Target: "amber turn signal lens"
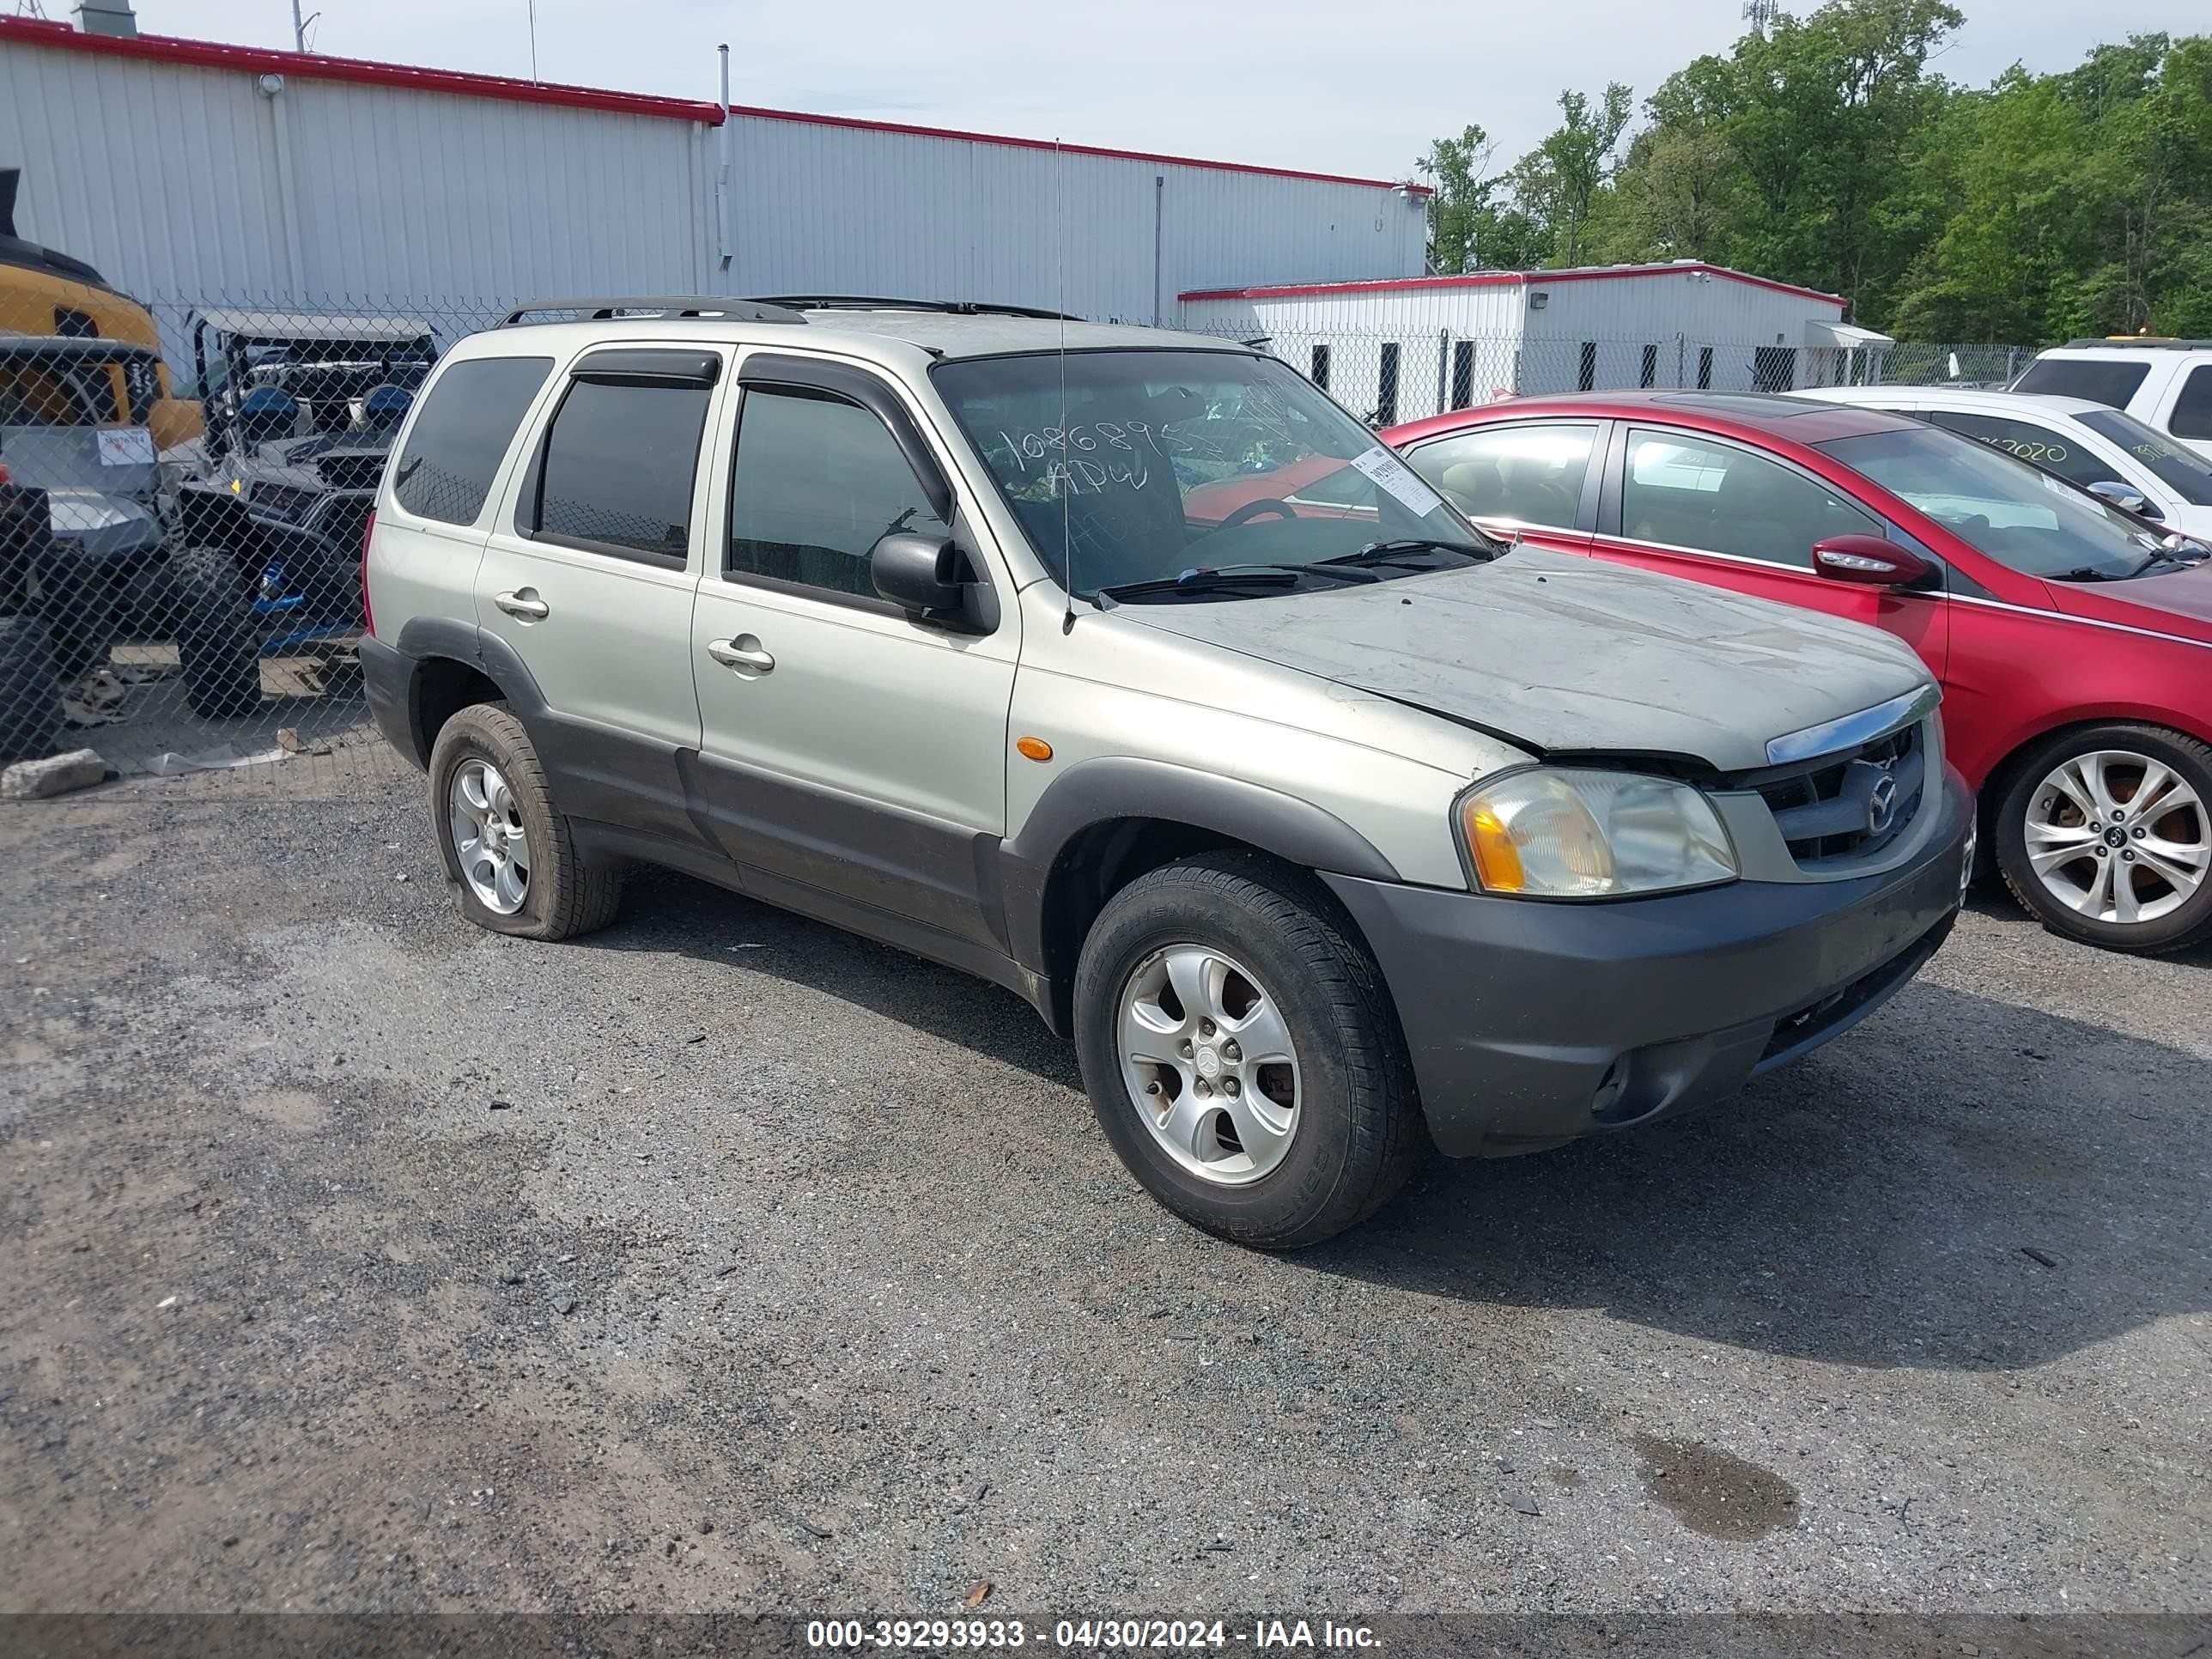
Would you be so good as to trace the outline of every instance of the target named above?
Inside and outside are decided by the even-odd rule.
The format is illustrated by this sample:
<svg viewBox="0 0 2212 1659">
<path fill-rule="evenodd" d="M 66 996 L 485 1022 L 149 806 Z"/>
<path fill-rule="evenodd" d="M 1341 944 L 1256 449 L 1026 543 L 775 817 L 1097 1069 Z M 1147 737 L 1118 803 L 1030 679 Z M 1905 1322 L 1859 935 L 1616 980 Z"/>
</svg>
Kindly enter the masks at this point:
<svg viewBox="0 0 2212 1659">
<path fill-rule="evenodd" d="M 1522 891 L 1527 885 L 1526 872 L 1507 824 L 1486 805 L 1477 801 L 1466 807 L 1463 820 L 1468 847 L 1483 888 L 1491 892 L 1510 893 Z"/>
<path fill-rule="evenodd" d="M 1054 751 L 1050 744 L 1042 739 L 1030 736 L 1024 736 L 1017 740 L 1015 746 L 1018 753 L 1032 761 L 1045 762 L 1051 758 Z"/>
</svg>

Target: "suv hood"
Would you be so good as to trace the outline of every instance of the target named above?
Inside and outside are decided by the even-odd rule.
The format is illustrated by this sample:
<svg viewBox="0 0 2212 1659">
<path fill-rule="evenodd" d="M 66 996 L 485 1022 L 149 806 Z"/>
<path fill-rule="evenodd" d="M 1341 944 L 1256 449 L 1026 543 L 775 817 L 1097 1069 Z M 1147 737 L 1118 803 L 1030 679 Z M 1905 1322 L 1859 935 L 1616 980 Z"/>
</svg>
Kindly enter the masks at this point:
<svg viewBox="0 0 2212 1659">
<path fill-rule="evenodd" d="M 1765 768 L 1768 739 L 1835 720 L 1915 690 L 1930 678 L 1911 648 L 1872 628 L 1683 580 L 1524 547 L 1488 565 L 1280 596 L 1124 605 L 1115 614 L 1455 719 L 1540 753 L 1687 755 L 1726 773 Z"/>
</svg>

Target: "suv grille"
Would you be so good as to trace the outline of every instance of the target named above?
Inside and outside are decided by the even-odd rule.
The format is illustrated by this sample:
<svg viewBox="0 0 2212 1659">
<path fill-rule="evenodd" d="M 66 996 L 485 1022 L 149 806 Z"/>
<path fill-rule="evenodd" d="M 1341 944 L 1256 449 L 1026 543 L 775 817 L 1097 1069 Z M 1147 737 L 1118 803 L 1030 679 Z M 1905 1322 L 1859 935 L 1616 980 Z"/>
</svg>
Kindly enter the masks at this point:
<svg viewBox="0 0 2212 1659">
<path fill-rule="evenodd" d="M 1924 793 L 1928 724 L 1923 720 L 1848 750 L 1814 758 L 1777 774 L 1763 774 L 1753 786 L 1766 802 L 1793 857 L 1802 868 L 1814 869 L 1831 863 L 1866 857 L 1896 840 L 1916 816 Z"/>
</svg>

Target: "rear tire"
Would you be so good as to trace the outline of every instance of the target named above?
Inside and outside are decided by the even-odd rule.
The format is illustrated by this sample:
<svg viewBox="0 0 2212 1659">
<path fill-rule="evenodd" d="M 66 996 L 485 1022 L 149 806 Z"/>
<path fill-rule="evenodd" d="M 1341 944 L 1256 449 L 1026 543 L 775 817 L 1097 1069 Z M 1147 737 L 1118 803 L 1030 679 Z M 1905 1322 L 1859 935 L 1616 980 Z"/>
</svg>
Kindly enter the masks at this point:
<svg viewBox="0 0 2212 1659">
<path fill-rule="evenodd" d="M 432 811 L 448 877 L 459 882 L 462 914 L 478 926 L 502 934 L 548 941 L 568 939 L 603 928 L 617 915 L 621 885 L 620 872 L 592 866 L 579 854 L 566 818 L 553 802 L 541 763 L 523 724 L 502 704 L 477 704 L 463 708 L 443 724 L 434 745 L 429 769 Z"/>
<path fill-rule="evenodd" d="M 37 564 L 40 594 L 36 609 L 44 620 L 57 677 L 63 684 L 73 684 L 107 660 L 116 629 L 116 597 L 105 573 L 97 562 L 70 543 L 56 542 Z"/>
<path fill-rule="evenodd" d="M 258 713 L 263 699 L 258 651 L 259 639 L 247 590 L 232 556 L 218 548 L 192 547 L 179 551 L 171 559 L 169 587 L 174 606 L 174 632 L 189 708 L 204 720 L 243 718 Z"/>
<path fill-rule="evenodd" d="M 2147 955 L 2177 951 L 2212 935 L 2212 746 L 2164 728 L 2117 722 L 2061 733 L 2024 755 L 1996 809 L 1995 836 L 1997 862 L 2014 897 L 2054 933 L 2105 948 Z"/>
<path fill-rule="evenodd" d="M 64 722 L 55 666 L 44 624 L 36 616 L 0 617 L 0 767 L 21 760 L 42 758 L 56 751 Z"/>
<path fill-rule="evenodd" d="M 1073 989 L 1076 1036 L 1085 1086 L 1107 1138 L 1127 1167 L 1165 1206 L 1211 1233 L 1253 1248 L 1282 1251 L 1316 1243 L 1368 1218 L 1401 1189 L 1429 1148 L 1409 1063 L 1380 969 L 1327 891 L 1309 876 L 1255 854 L 1226 853 L 1180 861 L 1139 878 L 1109 900 L 1083 943 Z"/>
</svg>

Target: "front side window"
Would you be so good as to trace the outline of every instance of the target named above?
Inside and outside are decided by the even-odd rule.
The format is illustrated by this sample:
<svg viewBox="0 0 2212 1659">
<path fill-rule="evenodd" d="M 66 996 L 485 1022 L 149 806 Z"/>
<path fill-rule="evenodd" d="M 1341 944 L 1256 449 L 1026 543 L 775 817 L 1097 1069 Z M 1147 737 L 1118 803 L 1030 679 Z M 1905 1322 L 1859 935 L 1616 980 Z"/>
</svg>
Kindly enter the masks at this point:
<svg viewBox="0 0 2212 1659">
<path fill-rule="evenodd" d="M 401 507 L 416 516 L 451 524 L 472 524 L 479 514 L 519 425 L 553 367 L 550 357 L 483 357 L 455 363 L 442 375 L 417 416 L 393 471 L 393 494 Z"/>
<path fill-rule="evenodd" d="M 2064 580 L 2114 580 L 2136 575 L 2157 562 L 2157 543 L 2137 521 L 2062 479 L 1979 443 L 1933 427 L 1920 426 L 1832 441 L 1820 446 L 1822 451 L 1942 525 L 1984 555 L 2027 575 Z"/>
<path fill-rule="evenodd" d="M 909 532 L 935 538 L 950 536 L 950 527 L 933 512 L 898 445 L 876 415 L 842 398 L 802 387 L 748 386 L 741 406 L 732 482 L 726 574 L 763 578 L 848 595 L 874 596 L 869 559 L 877 543 L 888 532 Z"/>
<path fill-rule="evenodd" d="M 687 552 L 696 458 L 711 391 L 708 386 L 678 383 L 630 384 L 580 380 L 571 383 L 550 428 L 538 470 L 535 500 L 523 502 L 526 527 L 538 537 L 645 556 L 657 562 L 681 564 Z"/>
<path fill-rule="evenodd" d="M 2170 429 L 2177 435 L 2190 438 L 2212 438 L 2212 363 L 2192 368 L 2184 382 L 2169 420 Z"/>
<path fill-rule="evenodd" d="M 2069 441 L 2058 430 L 2015 417 L 1975 412 L 1935 410 L 1928 417 L 1933 423 L 1987 444 L 1995 448 L 2057 473 L 2084 487 L 2101 482 L 2118 482 L 2112 465 L 2080 444 Z"/>
<path fill-rule="evenodd" d="M 1640 429 L 1630 434 L 1622 497 L 1622 533 L 1631 538 L 1810 568 L 1815 543 L 1842 534 L 1881 534 L 1881 523 L 1823 482 L 1759 454 L 1686 434 Z"/>
<path fill-rule="evenodd" d="M 1408 465 L 1442 491 L 1455 507 L 1470 517 L 1565 529 L 1575 526 L 1597 430 L 1595 423 L 1546 423 L 1480 428 L 1425 444 L 1407 453 Z"/>
<path fill-rule="evenodd" d="M 1382 541 L 1423 538 L 1488 550 L 1488 544 L 1366 428 L 1284 363 L 1246 352 L 1133 349 L 948 361 L 933 370 L 933 381 L 1048 571 L 1072 570 L 1072 591 L 1089 598 L 1103 588 L 1263 563 L 1282 580 Z M 1372 570 L 1382 580 L 1407 573 L 1395 565 Z"/>
<path fill-rule="evenodd" d="M 2101 409 L 2078 416 L 2081 423 L 2113 441 L 2191 505 L 2212 506 L 2212 461 L 2123 411 Z"/>
</svg>

